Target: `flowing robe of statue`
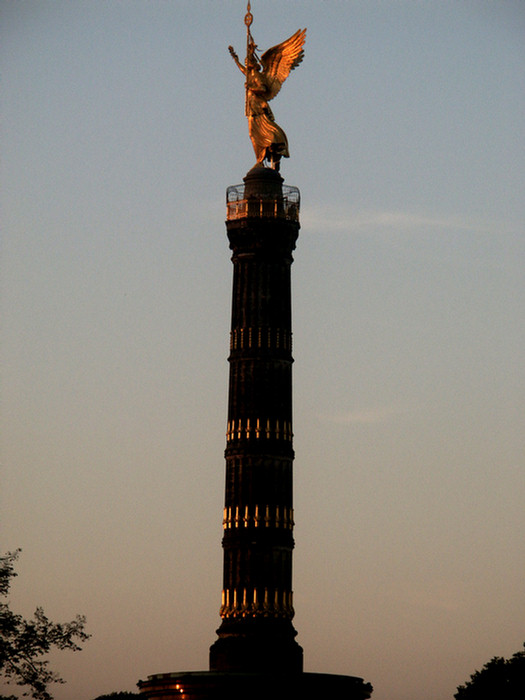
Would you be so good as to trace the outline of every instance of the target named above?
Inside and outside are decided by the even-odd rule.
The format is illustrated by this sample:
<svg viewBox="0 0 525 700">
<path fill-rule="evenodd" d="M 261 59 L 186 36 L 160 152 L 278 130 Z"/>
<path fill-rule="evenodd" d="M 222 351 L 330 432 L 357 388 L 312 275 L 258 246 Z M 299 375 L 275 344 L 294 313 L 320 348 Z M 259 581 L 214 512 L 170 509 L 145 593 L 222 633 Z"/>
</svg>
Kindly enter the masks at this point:
<svg viewBox="0 0 525 700">
<path fill-rule="evenodd" d="M 306 30 L 299 30 L 285 41 L 265 52 L 259 61 L 256 55 L 256 46 L 249 33 L 247 53 L 245 65 L 240 62 L 232 47 L 229 50 L 237 65 L 246 78 L 246 115 L 248 119 L 249 134 L 255 152 L 258 166 L 266 159 L 270 160 L 273 167 L 278 170 L 280 157 L 289 157 L 288 141 L 285 132 L 276 122 L 268 102 L 276 96 L 290 72 L 302 61 L 304 54 L 303 48 Z"/>
<path fill-rule="evenodd" d="M 247 101 L 246 108 L 250 138 L 256 155 L 257 163 L 261 163 L 268 155 L 276 157 L 289 157 L 288 143 L 286 135 L 282 128 L 276 123 L 271 109 L 267 102 L 269 91 L 264 82 L 264 77 L 256 69 L 250 69 L 247 78 Z"/>
</svg>

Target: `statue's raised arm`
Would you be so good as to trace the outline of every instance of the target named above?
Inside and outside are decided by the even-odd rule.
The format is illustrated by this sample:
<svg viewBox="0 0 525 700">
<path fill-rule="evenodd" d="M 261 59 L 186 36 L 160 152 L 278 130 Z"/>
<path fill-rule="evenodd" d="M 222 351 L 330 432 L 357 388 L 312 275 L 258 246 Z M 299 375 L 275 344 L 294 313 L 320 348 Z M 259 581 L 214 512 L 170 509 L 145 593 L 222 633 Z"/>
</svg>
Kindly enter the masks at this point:
<svg viewBox="0 0 525 700">
<path fill-rule="evenodd" d="M 249 133 L 256 156 L 256 165 L 263 166 L 266 159 L 274 169 L 279 170 L 281 157 L 289 157 L 287 137 L 275 121 L 268 102 L 277 95 L 290 72 L 301 63 L 303 58 L 306 29 L 299 30 L 285 41 L 267 50 L 259 60 L 256 51 L 257 47 L 251 34 L 250 28 L 253 18 L 250 12 L 250 3 L 248 3 L 248 11 L 245 18 L 247 29 L 247 52 L 244 66 L 232 47 L 228 47 L 234 61 L 246 78 L 246 115 L 248 119 Z"/>
<path fill-rule="evenodd" d="M 232 46 L 228 46 L 228 49 L 234 61 L 244 75 L 246 72 L 245 67 L 240 61 L 237 54 Z"/>
</svg>

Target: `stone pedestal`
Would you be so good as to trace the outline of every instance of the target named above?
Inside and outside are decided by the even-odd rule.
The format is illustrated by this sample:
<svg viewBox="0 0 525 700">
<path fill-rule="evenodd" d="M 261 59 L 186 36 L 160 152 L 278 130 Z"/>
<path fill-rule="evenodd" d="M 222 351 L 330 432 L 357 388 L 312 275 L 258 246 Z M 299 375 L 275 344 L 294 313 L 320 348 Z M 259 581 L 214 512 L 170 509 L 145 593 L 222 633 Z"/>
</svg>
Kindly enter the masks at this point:
<svg viewBox="0 0 525 700">
<path fill-rule="evenodd" d="M 264 673 L 188 672 L 154 675 L 139 683 L 140 693 L 150 700 L 238 700 L 305 700 L 309 698 L 318 698 L 322 700 L 366 700 L 371 697 L 372 686 L 361 679 L 356 677 L 327 674 L 305 673 L 290 674 Z"/>
</svg>

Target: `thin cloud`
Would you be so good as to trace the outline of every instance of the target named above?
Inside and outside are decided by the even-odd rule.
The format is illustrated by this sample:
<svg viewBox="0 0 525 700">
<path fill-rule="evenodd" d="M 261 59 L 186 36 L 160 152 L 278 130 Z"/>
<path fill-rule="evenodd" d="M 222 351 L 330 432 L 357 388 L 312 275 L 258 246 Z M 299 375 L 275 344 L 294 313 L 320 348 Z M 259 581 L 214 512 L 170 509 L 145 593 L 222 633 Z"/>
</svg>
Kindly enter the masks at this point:
<svg viewBox="0 0 525 700">
<path fill-rule="evenodd" d="M 405 232 L 410 232 L 415 229 L 420 230 L 426 228 L 446 230 L 465 230 L 486 233 L 497 229 L 493 227 L 487 227 L 487 222 L 476 221 L 456 216 L 435 217 L 414 212 L 389 210 L 385 211 L 345 211 L 337 212 L 306 207 L 302 209 L 301 219 L 303 227 L 307 226 L 324 231 L 345 231 L 349 233 L 363 232 L 372 229 L 376 231 L 389 230 L 387 231 L 397 230 Z M 502 224 L 498 223 L 497 230 L 501 230 Z"/>
</svg>

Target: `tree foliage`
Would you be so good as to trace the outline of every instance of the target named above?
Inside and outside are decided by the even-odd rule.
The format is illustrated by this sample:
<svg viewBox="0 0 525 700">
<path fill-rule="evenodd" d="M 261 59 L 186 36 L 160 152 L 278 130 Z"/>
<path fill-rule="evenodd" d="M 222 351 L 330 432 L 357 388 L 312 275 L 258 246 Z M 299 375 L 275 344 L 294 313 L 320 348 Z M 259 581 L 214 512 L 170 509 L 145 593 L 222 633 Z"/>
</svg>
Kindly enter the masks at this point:
<svg viewBox="0 0 525 700">
<path fill-rule="evenodd" d="M 53 700 L 47 686 L 52 683 L 65 683 L 59 674 L 49 668 L 49 660 L 41 658 L 52 649 L 79 651 L 79 643 L 87 640 L 91 636 L 84 631 L 85 617 L 78 615 L 73 621 L 65 623 L 54 623 L 48 619 L 41 607 L 36 608 L 33 618 L 27 620 L 10 610 L 8 602 L 1 600 L 0 605 L 0 674 L 10 683 L 25 687 L 23 696 L 29 696 L 37 700 Z M 19 555 L 20 549 L 0 557 L 0 596 L 5 599 L 9 592 L 11 580 L 17 575 L 13 567 Z"/>
<path fill-rule="evenodd" d="M 457 700 L 512 700 L 523 700 L 525 696 L 525 651 L 518 651 L 510 658 L 495 657 L 485 664 L 481 671 L 475 671 L 464 685 L 459 686 L 454 697 Z"/>
</svg>

